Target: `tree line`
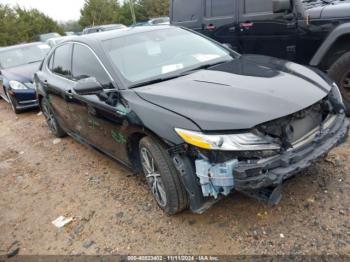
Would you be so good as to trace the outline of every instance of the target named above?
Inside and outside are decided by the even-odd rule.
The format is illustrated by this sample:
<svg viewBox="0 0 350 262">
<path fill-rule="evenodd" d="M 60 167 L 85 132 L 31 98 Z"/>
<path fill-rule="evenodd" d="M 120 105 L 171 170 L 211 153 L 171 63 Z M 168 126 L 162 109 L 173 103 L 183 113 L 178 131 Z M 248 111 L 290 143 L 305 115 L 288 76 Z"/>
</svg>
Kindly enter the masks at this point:
<svg viewBox="0 0 350 262">
<path fill-rule="evenodd" d="M 114 23 L 121 23 L 127 25 L 133 24 L 130 8 L 129 1 L 133 1 L 134 9 L 137 21 L 143 21 L 147 20 L 151 18 L 163 16 L 168 16 L 169 12 L 169 0 L 124 0 L 122 5 L 119 1 L 113 0 L 85 0 L 85 4 L 81 10 L 81 15 L 79 23 L 82 27 L 105 24 Z"/>
<path fill-rule="evenodd" d="M 57 32 L 64 36 L 64 31 L 81 31 L 84 27 L 103 24 L 120 23 L 127 25 L 133 24 L 130 8 L 129 1 L 132 1 L 134 8 L 137 21 L 145 21 L 153 17 L 168 16 L 169 10 L 169 0 L 125 0 L 122 2 L 118 0 L 86 0 L 80 11 L 81 15 L 79 21 L 70 21 L 63 23 L 58 23 L 43 13 L 36 9 L 26 9 L 19 6 L 13 7 L 6 5 L 0 4 L 0 47 L 21 43 L 35 41 L 40 33 Z"/>
<path fill-rule="evenodd" d="M 13 8 L 8 7 L 10 6 L 0 4 L 0 46 L 4 46 L 11 45 L 24 42 L 31 42 L 36 40 L 36 38 L 39 34 L 51 32 L 57 32 L 62 34 L 64 33 L 61 27 L 52 19 L 39 11 L 35 9 L 27 10 L 18 6 Z"/>
</svg>

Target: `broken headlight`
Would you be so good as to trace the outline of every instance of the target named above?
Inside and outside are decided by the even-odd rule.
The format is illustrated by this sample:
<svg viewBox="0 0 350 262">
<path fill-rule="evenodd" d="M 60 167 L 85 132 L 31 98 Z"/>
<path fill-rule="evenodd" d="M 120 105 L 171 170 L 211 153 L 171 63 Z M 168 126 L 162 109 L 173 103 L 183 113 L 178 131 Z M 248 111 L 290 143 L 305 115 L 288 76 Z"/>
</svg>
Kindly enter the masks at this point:
<svg viewBox="0 0 350 262">
<path fill-rule="evenodd" d="M 175 130 L 180 137 L 187 143 L 195 146 L 200 148 L 212 150 L 231 151 L 245 151 L 268 150 L 276 150 L 280 149 L 280 145 L 272 142 L 266 139 L 255 134 L 250 132 L 237 134 L 222 134 L 224 135 L 216 134 L 214 135 L 193 131 L 176 128 Z"/>
</svg>

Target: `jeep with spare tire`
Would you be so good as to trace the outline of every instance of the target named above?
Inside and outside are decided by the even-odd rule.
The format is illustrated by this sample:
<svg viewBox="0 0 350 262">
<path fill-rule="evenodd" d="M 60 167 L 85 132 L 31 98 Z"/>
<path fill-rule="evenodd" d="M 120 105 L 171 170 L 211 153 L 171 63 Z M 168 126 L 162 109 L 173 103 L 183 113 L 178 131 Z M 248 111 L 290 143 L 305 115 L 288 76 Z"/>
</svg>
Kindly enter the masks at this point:
<svg viewBox="0 0 350 262">
<path fill-rule="evenodd" d="M 330 76 L 340 88 L 348 116 L 350 116 L 350 0 L 190 0 L 172 0 L 170 6 L 171 24 L 189 28 L 208 36 L 222 43 L 230 45 L 233 49 L 241 53 L 258 54 L 272 56 L 319 68 Z"/>
</svg>

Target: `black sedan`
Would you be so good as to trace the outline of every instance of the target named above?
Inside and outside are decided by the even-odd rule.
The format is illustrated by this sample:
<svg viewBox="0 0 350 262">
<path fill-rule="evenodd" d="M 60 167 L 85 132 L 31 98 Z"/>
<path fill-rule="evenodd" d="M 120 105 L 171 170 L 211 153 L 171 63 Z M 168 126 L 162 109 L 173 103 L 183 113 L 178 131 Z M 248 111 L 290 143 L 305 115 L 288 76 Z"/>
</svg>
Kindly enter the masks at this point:
<svg viewBox="0 0 350 262">
<path fill-rule="evenodd" d="M 188 208 L 195 212 L 201 213 L 217 200 L 236 190 L 276 204 L 281 197 L 281 188 L 284 181 L 302 170 L 347 138 L 348 122 L 345 117 L 343 103 L 337 86 L 322 73 L 293 63 L 269 57 L 250 55 L 242 56 L 208 38 L 184 29 L 168 26 L 153 27 L 138 27 L 84 36 L 66 41 L 55 47 L 46 58 L 35 78 L 38 98 L 49 127 L 55 136 L 62 137 L 67 134 L 101 151 L 131 168 L 136 173 L 143 171 L 151 191 L 158 205 L 168 214 L 174 214 Z"/>
<path fill-rule="evenodd" d="M 38 107 L 35 88 L 33 81 L 34 74 L 39 68 L 40 64 L 50 49 L 48 45 L 41 43 L 32 43 L 28 44 L 24 44 L 1 48 L 0 49 L 0 96 L 5 100 L 10 103 L 12 108 L 15 113 L 19 113 L 23 110 Z"/>
</svg>

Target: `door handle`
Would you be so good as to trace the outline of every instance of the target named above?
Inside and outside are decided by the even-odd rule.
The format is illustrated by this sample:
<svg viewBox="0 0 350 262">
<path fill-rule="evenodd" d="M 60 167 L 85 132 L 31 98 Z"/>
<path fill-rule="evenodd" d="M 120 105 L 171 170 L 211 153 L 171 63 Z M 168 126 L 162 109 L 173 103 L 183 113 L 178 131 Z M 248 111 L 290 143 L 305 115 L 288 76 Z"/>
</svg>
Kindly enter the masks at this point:
<svg viewBox="0 0 350 262">
<path fill-rule="evenodd" d="M 67 90 L 63 93 L 65 93 L 65 97 L 69 99 L 73 99 L 73 94 L 71 89 Z"/>
<path fill-rule="evenodd" d="M 230 27 L 229 30 L 230 32 L 234 32 L 236 29 L 236 27 L 234 26 Z"/>
<path fill-rule="evenodd" d="M 254 23 L 252 22 L 247 21 L 247 22 L 240 23 L 240 27 L 246 29 L 251 29 L 249 28 L 253 27 Z"/>
<path fill-rule="evenodd" d="M 212 30 L 216 29 L 216 26 L 213 24 L 210 24 L 206 25 L 206 27 L 207 30 Z"/>
<path fill-rule="evenodd" d="M 48 87 L 48 81 L 46 80 L 44 80 L 42 85 L 44 86 L 42 87 Z"/>
</svg>

